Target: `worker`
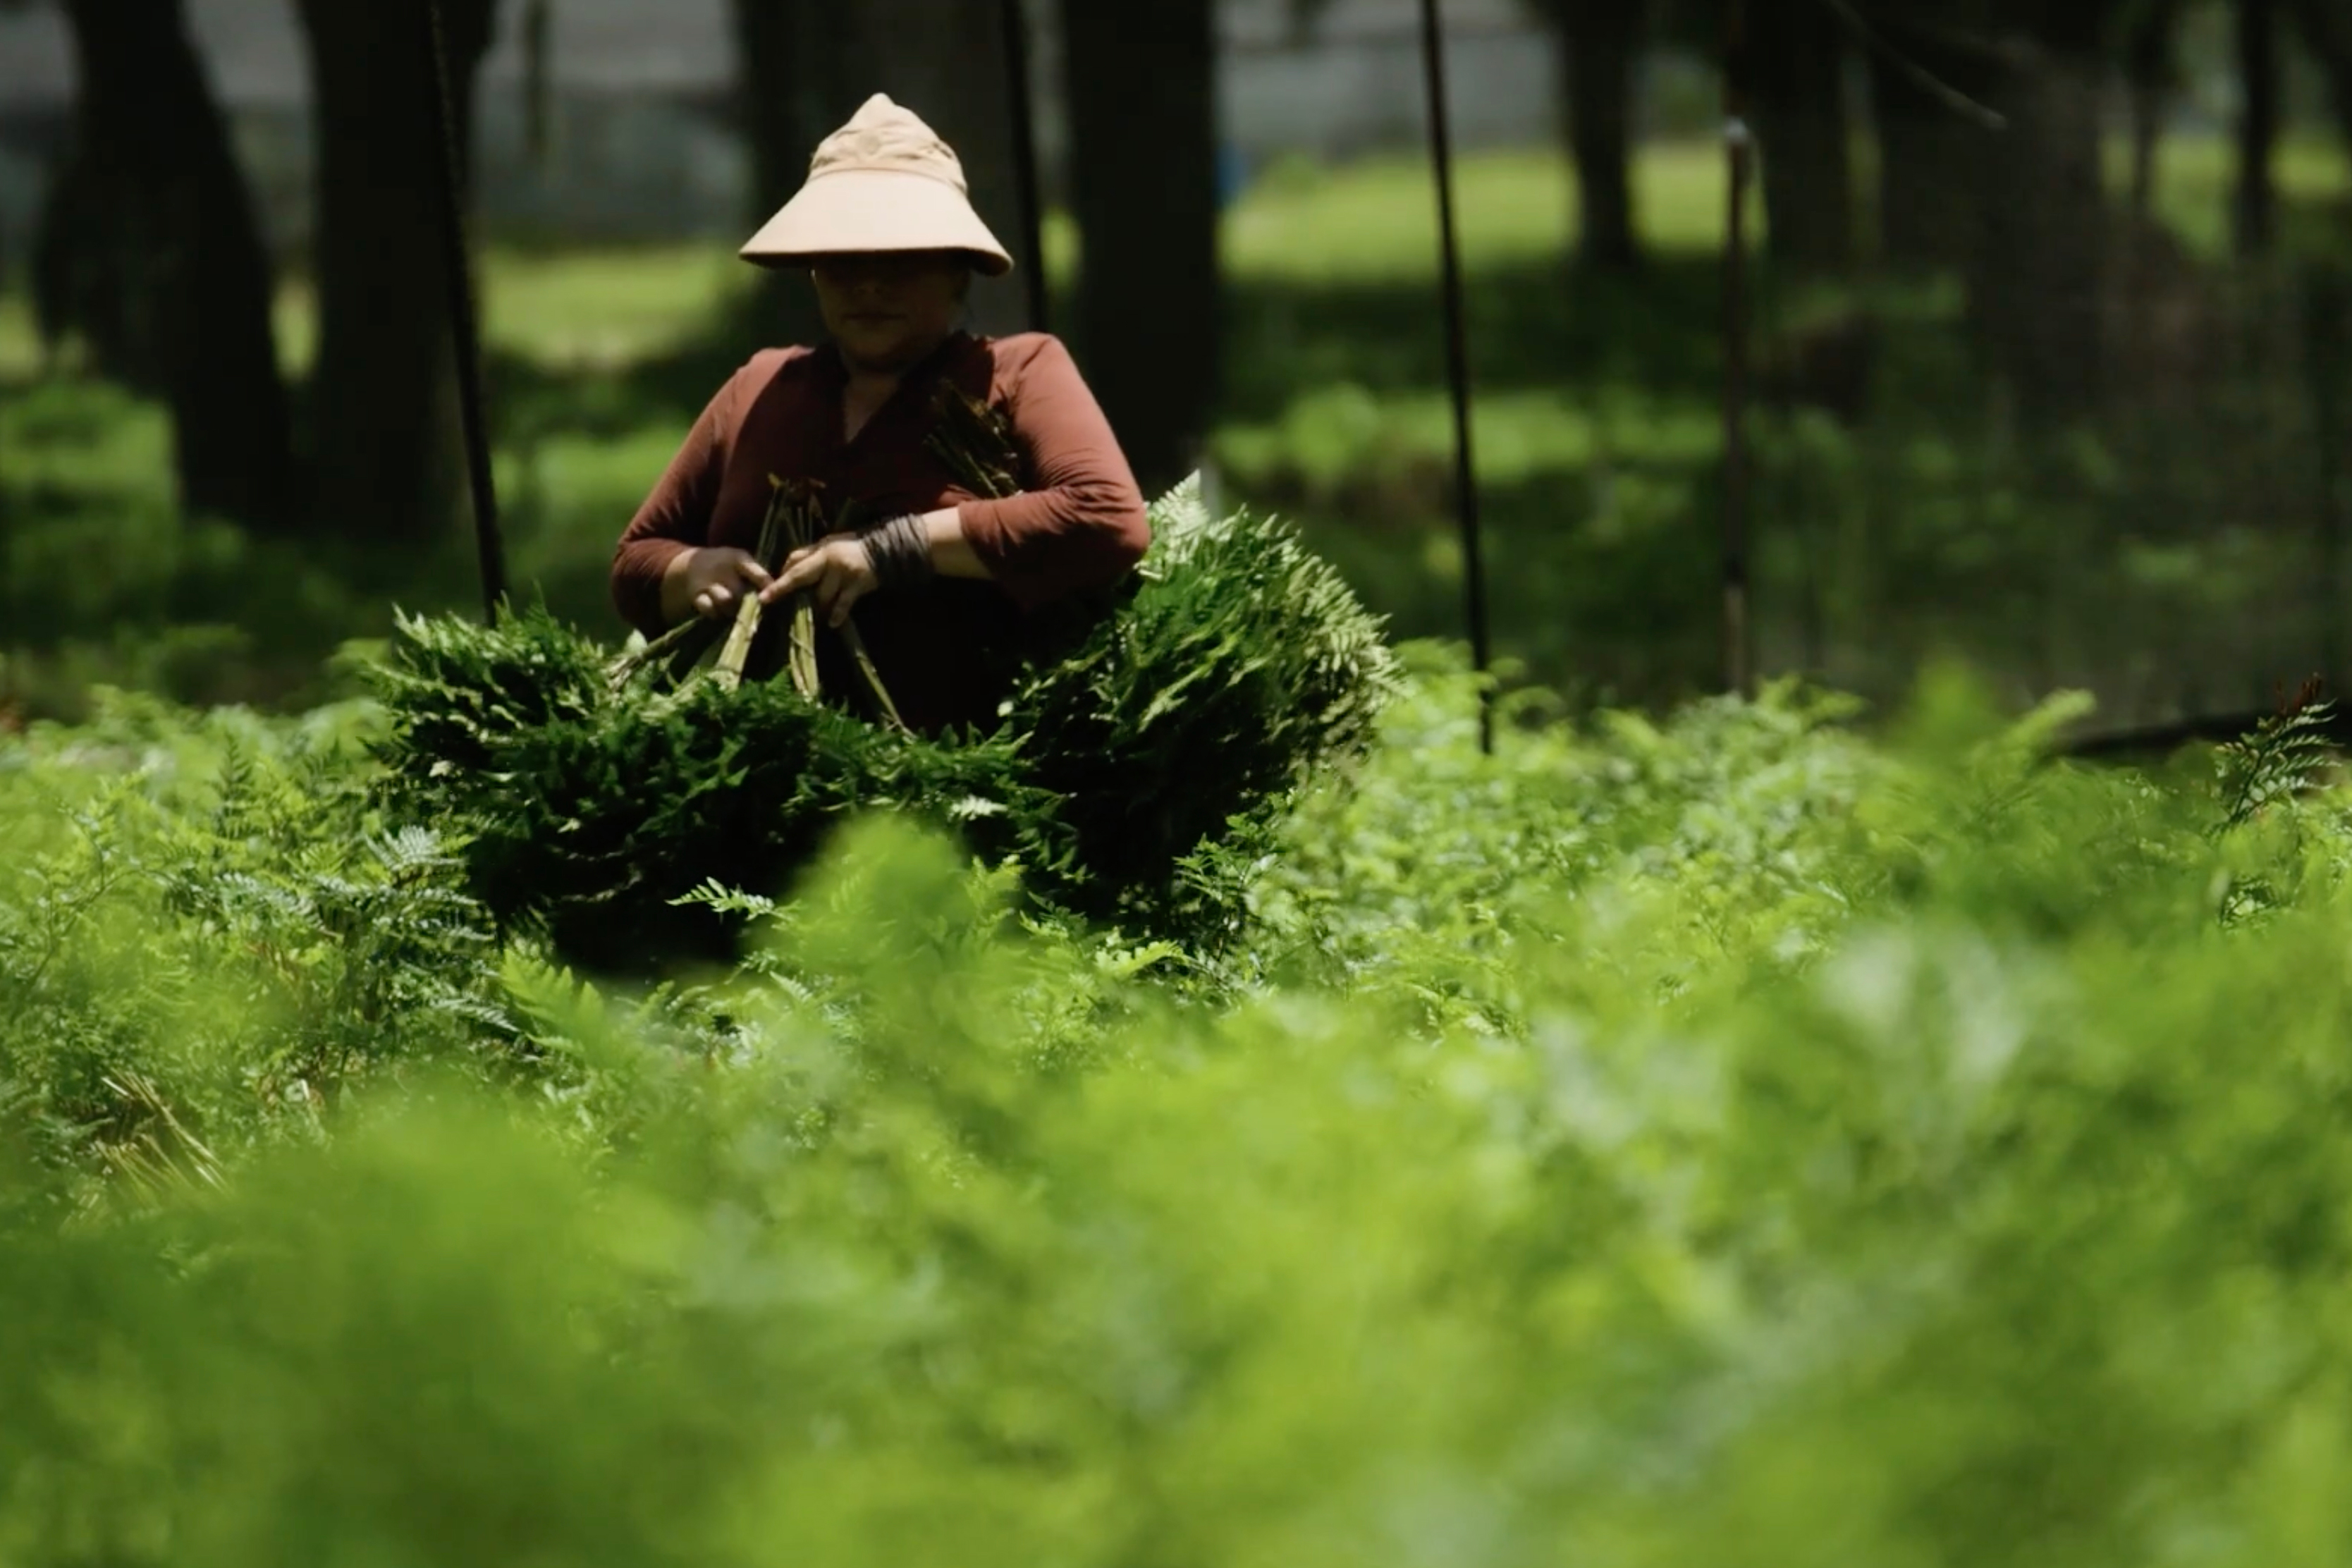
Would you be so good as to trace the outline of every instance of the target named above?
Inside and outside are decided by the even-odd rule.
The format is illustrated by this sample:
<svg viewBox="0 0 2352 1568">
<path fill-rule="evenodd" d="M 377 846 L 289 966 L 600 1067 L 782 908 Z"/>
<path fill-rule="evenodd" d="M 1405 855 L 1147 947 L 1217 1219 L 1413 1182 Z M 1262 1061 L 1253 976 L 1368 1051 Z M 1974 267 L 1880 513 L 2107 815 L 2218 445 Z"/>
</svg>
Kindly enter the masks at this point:
<svg viewBox="0 0 2352 1568">
<path fill-rule="evenodd" d="M 1013 262 L 971 206 L 959 158 L 916 114 L 878 94 L 816 150 L 805 184 L 740 250 L 755 265 L 808 270 L 825 330 L 825 342 L 756 353 L 713 397 L 619 542 L 611 574 L 615 607 L 649 638 L 693 616 L 731 620 L 747 594 L 773 605 L 806 591 L 820 627 L 842 627 L 851 616 L 901 720 L 919 733 L 992 724 L 1009 685 L 1025 617 L 1105 594 L 1141 559 L 1150 538 L 1144 500 L 1111 429 L 1065 345 L 1044 332 L 988 339 L 961 325 L 973 273 L 1002 277 Z M 992 500 L 964 489 L 928 444 L 942 384 L 995 407 L 1009 426 L 1019 494 Z M 811 485 L 832 531 L 770 571 L 753 555 L 771 501 L 772 479 Z M 843 637 L 819 634 L 819 672 L 827 693 L 856 689 Z"/>
</svg>

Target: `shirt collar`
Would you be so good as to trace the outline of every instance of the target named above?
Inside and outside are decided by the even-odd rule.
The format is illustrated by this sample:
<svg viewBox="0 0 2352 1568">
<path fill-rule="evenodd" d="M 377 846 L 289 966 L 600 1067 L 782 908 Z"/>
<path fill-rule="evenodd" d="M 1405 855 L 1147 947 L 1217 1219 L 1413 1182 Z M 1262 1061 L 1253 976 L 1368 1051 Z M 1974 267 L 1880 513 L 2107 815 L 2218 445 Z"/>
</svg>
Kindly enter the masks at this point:
<svg viewBox="0 0 2352 1568">
<path fill-rule="evenodd" d="M 902 374 L 900 379 L 902 384 L 913 382 L 940 367 L 956 353 L 978 341 L 970 331 L 960 329 L 952 331 L 930 353 Z M 817 347 L 815 357 L 831 383 L 837 386 L 845 386 L 848 380 L 847 366 L 835 343 L 828 338 Z"/>
</svg>

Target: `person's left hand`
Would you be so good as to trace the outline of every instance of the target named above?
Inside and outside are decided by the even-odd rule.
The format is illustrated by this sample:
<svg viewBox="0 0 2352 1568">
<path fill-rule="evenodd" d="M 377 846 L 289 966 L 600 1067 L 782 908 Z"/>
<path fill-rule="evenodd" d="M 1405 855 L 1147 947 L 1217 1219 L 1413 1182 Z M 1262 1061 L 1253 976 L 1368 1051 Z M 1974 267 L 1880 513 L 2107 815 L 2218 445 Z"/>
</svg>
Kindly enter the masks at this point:
<svg viewBox="0 0 2352 1568">
<path fill-rule="evenodd" d="M 817 617 L 836 627 L 845 621 L 854 604 L 879 584 L 866 544 L 856 535 L 839 531 L 793 552 L 772 582 L 761 590 L 761 599 L 768 605 L 800 591 L 810 591 Z"/>
</svg>

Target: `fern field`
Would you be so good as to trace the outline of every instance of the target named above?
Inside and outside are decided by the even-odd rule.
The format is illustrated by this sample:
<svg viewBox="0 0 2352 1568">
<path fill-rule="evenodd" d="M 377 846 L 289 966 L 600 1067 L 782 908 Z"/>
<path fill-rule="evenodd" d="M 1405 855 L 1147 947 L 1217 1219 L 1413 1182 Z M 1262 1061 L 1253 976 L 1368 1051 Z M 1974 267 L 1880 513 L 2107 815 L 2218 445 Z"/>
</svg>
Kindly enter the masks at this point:
<svg viewBox="0 0 2352 1568">
<path fill-rule="evenodd" d="M 394 718 L 372 700 L 279 721 L 116 699 L 94 722 L 0 742 L 0 1564 L 2338 1564 L 2352 1532 L 2352 823 L 2309 715 L 2156 773 L 2053 761 L 2065 705 L 2006 722 L 1949 675 L 1864 737 L 1840 701 L 1794 689 L 1570 731 L 1517 698 L 1491 759 L 1475 748 L 1471 685 L 1443 650 L 1414 647 L 1362 757 L 1321 773 L 1214 869 L 1237 912 L 1208 940 L 1074 913 L 920 813 L 843 815 L 786 887 L 697 876 L 687 901 L 742 932 L 739 958 L 621 979 L 577 969 L 549 931 L 488 905 L 469 817 L 385 786 Z"/>
</svg>

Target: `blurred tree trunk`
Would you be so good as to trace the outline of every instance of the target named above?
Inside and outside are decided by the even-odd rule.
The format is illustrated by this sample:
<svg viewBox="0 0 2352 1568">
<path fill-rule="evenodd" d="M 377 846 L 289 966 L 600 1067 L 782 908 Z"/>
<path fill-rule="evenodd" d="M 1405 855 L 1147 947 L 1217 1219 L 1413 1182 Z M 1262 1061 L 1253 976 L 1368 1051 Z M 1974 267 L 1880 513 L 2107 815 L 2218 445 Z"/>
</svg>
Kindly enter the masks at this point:
<svg viewBox="0 0 2352 1568">
<path fill-rule="evenodd" d="M 77 51 L 79 79 L 72 145 L 45 210 L 37 286 L 46 330 L 80 331 L 101 369 L 164 399 L 172 410 L 177 485 L 184 508 L 272 529 L 289 521 L 289 416 L 272 336 L 270 265 L 225 118 L 210 91 L 177 0 L 66 0 L 63 8 Z"/>
<path fill-rule="evenodd" d="M 523 59 L 521 103 L 526 156 L 534 173 L 544 175 L 548 171 L 554 150 L 552 84 L 552 0 L 527 0 L 521 24 Z"/>
<path fill-rule="evenodd" d="M 1762 169 L 1769 253 L 1778 262 L 1799 273 L 1836 276 L 1848 272 L 1853 260 L 1855 221 L 1849 120 L 1845 98 L 1844 35 L 1835 16 L 1819 0 L 1751 0 L 1748 20 L 1749 90 L 1762 150 Z"/>
<path fill-rule="evenodd" d="M 830 127 L 820 124 L 824 78 L 838 75 L 836 56 L 848 25 L 843 9 L 805 0 L 733 0 L 730 12 L 736 51 L 735 100 L 750 156 L 751 181 L 743 219 L 750 228 L 762 222 L 790 199 L 805 175 L 815 143 Z"/>
<path fill-rule="evenodd" d="M 2144 227 L 2154 212 L 2158 154 L 2168 100 L 2177 88 L 2179 72 L 2175 51 L 2181 8 L 2180 0 L 2137 0 L 2137 12 L 2131 21 L 2126 42 L 2126 76 L 2129 89 L 2131 143 L 2128 207 L 2135 232 Z"/>
<path fill-rule="evenodd" d="M 1643 22 L 1640 0 L 1539 0 L 1541 10 L 1557 35 L 1561 115 L 1577 184 L 1580 226 L 1579 261 L 1590 268 L 1624 271 L 1638 266 L 1642 258 L 1632 186 L 1633 87 Z"/>
<path fill-rule="evenodd" d="M 352 541 L 382 544 L 435 540 L 457 510 L 463 469 L 448 291 L 434 162 L 443 154 L 431 115 L 431 61 L 420 0 L 386 4 L 343 0 L 298 0 L 311 70 L 316 160 L 314 262 L 319 298 L 320 342 L 310 390 L 315 512 L 322 524 Z M 473 84 L 492 39 L 497 0 L 440 0 L 462 180 L 470 171 Z"/>
<path fill-rule="evenodd" d="M 2352 12 L 2339 0 L 2291 0 L 2294 16 L 2305 45 L 2326 78 L 2338 122 L 2347 144 L 2352 144 Z"/>
<path fill-rule="evenodd" d="M 750 153 L 751 184 L 744 218 L 746 238 L 789 200 L 803 182 L 816 144 L 855 110 L 858 84 L 872 80 L 872 61 L 850 58 L 857 29 L 848 8 L 808 0 L 733 0 L 731 14 L 737 50 L 737 101 Z M 813 344 L 824 334 L 814 295 L 803 275 L 780 271 L 760 293 L 758 328 L 786 342 Z"/>
<path fill-rule="evenodd" d="M 738 51 L 738 95 L 753 171 L 748 222 L 761 224 L 789 201 L 803 182 L 814 147 L 878 91 L 919 115 L 957 152 L 975 208 L 1022 268 L 1041 265 L 1041 258 L 1025 256 L 1000 0 L 859 0 L 855 5 L 808 0 L 733 0 L 732 19 Z M 983 333 L 1003 334 L 1030 327 L 1022 283 L 1012 278 L 974 284 L 971 325 Z M 778 279 L 777 301 L 792 336 L 806 342 L 821 330 L 805 279 L 788 271 Z"/>
<path fill-rule="evenodd" d="M 1927 272 L 1962 267 L 1975 252 L 1984 220 L 1990 170 L 1996 160 L 2012 153 L 2001 136 L 1956 111 L 1890 57 L 1894 51 L 1940 83 L 1981 102 L 1989 96 L 1996 73 L 1995 54 L 1970 31 L 1978 22 L 1974 7 L 1945 7 L 1941 14 L 1916 18 L 1879 12 L 1872 19 L 1891 47 L 1870 52 L 1871 99 L 1879 158 L 1878 201 L 1882 258 L 1890 267 Z"/>
<path fill-rule="evenodd" d="M 1070 185 L 1084 248 L 1076 334 L 1085 370 L 1146 490 L 1154 491 L 1183 477 L 1196 465 L 1218 387 L 1220 329 L 1214 98 L 1214 16 L 1212 0 L 1126 0 L 1117 7 L 1091 0 L 1063 0 L 1061 10 L 1069 123 Z"/>
<path fill-rule="evenodd" d="M 2282 74 L 2275 0 L 2235 0 L 2237 50 L 2242 100 L 2237 129 L 2238 168 L 2232 211 L 2236 252 L 2242 258 L 2263 257 L 2271 250 L 2276 228 L 2276 199 L 2273 163 L 2281 128 Z"/>
<path fill-rule="evenodd" d="M 2129 97 L 2131 148 L 2123 250 L 2118 261 L 2123 270 L 2123 320 L 2136 345 L 2152 342 L 2160 280 L 2171 254 L 2168 231 L 2162 229 L 2156 217 L 2158 160 L 2169 100 L 2179 85 L 2179 72 L 2176 54 L 2183 0 L 2132 0 L 2126 29 L 2126 73 Z"/>
<path fill-rule="evenodd" d="M 2072 0 L 2066 5 L 2017 5 L 1997 37 L 1998 60 L 1987 102 L 2008 119 L 2000 151 L 1988 163 L 1982 226 L 1969 278 L 1971 314 L 2029 425 L 2053 426 L 2094 412 L 2103 391 L 2104 339 L 2102 301 L 2106 278 L 2106 207 L 2102 161 L 2102 107 L 2106 71 L 2102 52 L 2111 5 Z"/>
</svg>

